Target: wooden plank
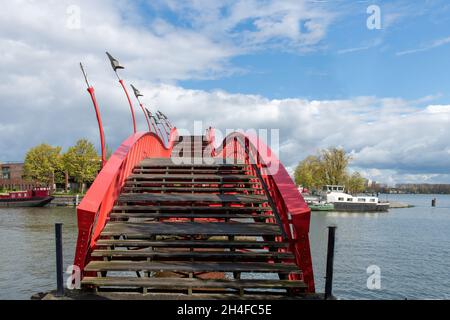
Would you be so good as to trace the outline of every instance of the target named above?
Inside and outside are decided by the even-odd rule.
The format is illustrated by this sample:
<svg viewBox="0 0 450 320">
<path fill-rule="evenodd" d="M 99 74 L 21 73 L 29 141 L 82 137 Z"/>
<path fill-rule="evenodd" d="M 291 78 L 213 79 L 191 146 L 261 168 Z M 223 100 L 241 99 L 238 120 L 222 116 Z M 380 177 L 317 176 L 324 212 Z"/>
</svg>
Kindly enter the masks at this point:
<svg viewBox="0 0 450 320">
<path fill-rule="evenodd" d="M 158 185 L 156 186 L 165 185 L 202 185 L 200 186 L 207 185 L 220 185 L 218 186 L 227 185 L 254 185 L 258 182 L 246 181 L 200 181 L 196 179 L 194 182 L 190 180 L 191 181 L 163 181 L 165 182 L 159 181 L 132 181 L 130 180 L 125 182 L 125 186 L 140 185 Z"/>
<path fill-rule="evenodd" d="M 116 277 L 84 277 L 82 281 L 82 285 L 92 285 L 100 287 L 137 287 L 177 289 L 184 288 L 230 288 L 239 289 L 243 288 L 266 289 L 306 288 L 304 281 L 294 280 L 256 280 L 214 279 L 204 280 L 192 278 L 158 278 L 154 277 L 150 278 L 138 278 Z"/>
<path fill-rule="evenodd" d="M 241 206 L 170 206 L 172 205 L 164 206 L 159 205 L 155 206 L 151 205 L 147 206 L 133 205 L 117 205 L 119 206 L 114 206 L 113 211 L 122 212 L 120 211 L 132 212 L 143 211 L 147 212 L 154 211 L 215 211 L 224 212 L 228 211 L 251 212 L 257 212 L 269 211 L 273 210 L 269 207 L 263 207 Z"/>
<path fill-rule="evenodd" d="M 246 195 L 240 194 L 232 195 L 228 194 L 224 195 L 216 194 L 203 194 L 199 193 L 195 194 L 177 194 L 173 193 L 167 194 L 153 194 L 149 193 L 143 194 L 127 193 L 123 193 L 119 196 L 118 201 L 121 202 L 131 203 L 134 202 L 193 202 L 230 203 L 263 203 L 267 201 L 267 197 L 260 195 Z"/>
<path fill-rule="evenodd" d="M 213 159 L 214 161 L 213 163 L 189 164 L 178 163 L 178 161 L 175 162 L 172 158 L 147 158 L 142 161 L 137 167 L 171 167 L 184 168 L 188 167 L 203 168 L 243 168 L 247 166 L 246 164 L 225 163 L 220 159 Z M 212 161 L 209 158 L 208 161 Z"/>
<path fill-rule="evenodd" d="M 122 190 L 126 193 L 136 193 L 140 191 L 154 191 L 177 192 L 237 192 L 241 193 L 246 191 L 248 192 L 252 192 L 256 190 L 263 190 L 261 189 L 250 188 L 228 187 L 220 187 L 216 188 L 206 187 L 168 187 L 164 186 L 156 187 L 129 187 L 127 186 Z"/>
<path fill-rule="evenodd" d="M 242 248 L 251 249 L 260 249 L 268 247 L 273 248 L 287 248 L 290 244 L 286 242 L 260 241 L 232 241 L 224 240 L 226 241 L 208 240 L 161 240 L 157 241 L 141 240 L 118 240 L 100 239 L 96 242 L 97 247 L 107 246 L 126 247 L 152 247 L 156 248 L 160 247 L 173 248 L 181 248 L 185 247 L 196 248 L 233 248 L 238 249 Z"/>
<path fill-rule="evenodd" d="M 188 168 L 190 167 L 182 168 L 173 167 L 171 168 L 148 168 L 144 169 L 137 167 L 133 170 L 133 174 L 159 174 L 167 172 L 173 174 L 186 174 L 186 173 L 190 174 L 194 173 L 195 174 L 220 174 L 218 175 L 236 174 L 245 175 L 246 173 L 244 169 L 238 168 L 234 169 L 230 168 L 225 168 L 221 169 L 221 168 L 210 169 Z"/>
<path fill-rule="evenodd" d="M 206 223 L 192 222 L 165 222 L 143 223 L 136 223 L 116 222 L 110 221 L 105 227 L 101 235 L 104 236 L 115 236 L 126 235 L 130 237 L 147 237 L 153 235 L 193 235 L 216 236 L 248 236 L 281 235 L 281 231 L 278 225 L 265 223 L 236 223 L 210 222 Z"/>
<path fill-rule="evenodd" d="M 167 212 L 163 213 L 155 212 L 124 212 L 126 213 L 118 212 L 114 212 L 110 214 L 110 218 L 199 218 L 234 219 L 272 219 L 275 217 L 272 215 L 257 215 L 250 213 L 245 214 L 243 213 L 231 213 L 211 212 L 197 213 L 193 213 Z"/>
<path fill-rule="evenodd" d="M 165 251 L 143 250 L 95 250 L 91 253 L 93 257 L 104 257 L 127 258 L 150 258 L 191 259 L 234 259 L 238 258 L 240 262 L 248 260 L 287 259 L 294 259 L 294 257 L 291 253 L 275 252 L 235 252 L 231 251 L 215 252 L 210 251 L 206 252 L 196 251 L 198 252 L 182 251 Z"/>
<path fill-rule="evenodd" d="M 132 174 L 126 179 L 129 180 L 138 179 L 142 180 L 143 179 L 148 180 L 153 179 L 153 180 L 157 179 L 159 180 L 166 179 L 179 179 L 210 180 L 228 181 L 235 180 L 242 180 L 247 181 L 250 179 L 256 179 L 256 177 L 254 176 L 242 174 L 240 175 L 226 175 L 208 174 L 210 175 L 202 174 L 197 174 L 192 174 Z"/>
<path fill-rule="evenodd" d="M 88 272 L 113 271 L 145 271 L 162 272 L 166 271 L 173 272 L 246 272 L 269 273 L 283 273 L 298 272 L 298 268 L 295 264 L 281 263 L 242 262 L 194 262 L 176 261 L 166 262 L 160 261 L 156 262 L 140 261 L 90 261 L 84 270 Z"/>
<path fill-rule="evenodd" d="M 324 300 L 323 294 L 313 294 L 299 293 L 295 295 L 292 295 L 281 292 L 265 291 L 257 291 L 259 292 L 248 291 L 243 295 L 231 292 L 223 292 L 217 293 L 217 288 L 214 293 L 210 292 L 206 293 L 198 292 L 194 292 L 190 295 L 177 292 L 176 293 L 164 292 L 152 292 L 150 291 L 145 294 L 134 292 L 120 292 L 100 291 L 95 294 L 88 294 L 84 296 L 81 296 L 81 299 L 90 300 L 94 299 L 101 300 L 153 300 L 183 300 L 188 301 L 197 300 L 226 300 L 230 301 L 237 300 L 263 300 L 268 302 L 278 300 Z"/>
</svg>

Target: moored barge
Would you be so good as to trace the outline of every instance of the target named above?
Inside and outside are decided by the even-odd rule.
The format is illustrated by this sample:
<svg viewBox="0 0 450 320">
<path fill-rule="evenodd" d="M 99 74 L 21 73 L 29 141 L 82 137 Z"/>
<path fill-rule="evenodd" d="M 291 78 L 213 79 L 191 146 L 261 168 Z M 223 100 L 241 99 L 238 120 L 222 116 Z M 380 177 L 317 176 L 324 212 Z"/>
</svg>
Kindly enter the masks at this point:
<svg viewBox="0 0 450 320">
<path fill-rule="evenodd" d="M 25 191 L 19 191 L 0 194 L 0 207 L 42 207 L 46 205 L 52 201 L 54 197 L 50 195 L 50 190 L 47 188 L 34 188 L 36 189 Z"/>
</svg>

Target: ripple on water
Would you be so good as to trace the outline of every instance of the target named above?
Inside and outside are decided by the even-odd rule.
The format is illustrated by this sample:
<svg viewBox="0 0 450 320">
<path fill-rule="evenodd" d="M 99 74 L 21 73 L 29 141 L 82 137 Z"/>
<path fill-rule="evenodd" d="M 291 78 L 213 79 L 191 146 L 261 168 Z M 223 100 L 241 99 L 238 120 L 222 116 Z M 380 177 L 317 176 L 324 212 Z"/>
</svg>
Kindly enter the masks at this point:
<svg viewBox="0 0 450 320">
<path fill-rule="evenodd" d="M 327 241 L 327 226 L 333 224 L 338 225 L 335 260 L 334 294 L 341 299 L 450 299 L 450 278 L 448 274 L 450 267 L 450 196 L 437 196 L 439 208 L 429 209 L 430 199 L 435 196 L 406 195 L 389 198 L 400 202 L 413 203 L 417 207 L 391 210 L 387 213 L 366 214 L 313 212 L 311 221 L 310 236 L 311 247 L 317 291 L 323 292 Z M 0 209 L 0 299 L 28 299 L 35 293 L 55 289 L 54 222 L 64 222 L 64 265 L 69 266 L 73 260 L 77 233 L 75 209 L 62 208 L 30 208 L 28 209 Z M 366 285 L 368 276 L 366 270 L 369 265 L 378 265 L 381 270 L 381 290 L 369 290 Z"/>
</svg>

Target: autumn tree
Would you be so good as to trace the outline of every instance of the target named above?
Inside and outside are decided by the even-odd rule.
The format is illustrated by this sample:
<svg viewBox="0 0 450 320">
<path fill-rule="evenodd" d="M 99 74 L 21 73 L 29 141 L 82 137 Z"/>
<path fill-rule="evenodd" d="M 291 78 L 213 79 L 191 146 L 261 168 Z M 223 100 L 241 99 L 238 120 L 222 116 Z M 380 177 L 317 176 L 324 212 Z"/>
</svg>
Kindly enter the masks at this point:
<svg viewBox="0 0 450 320">
<path fill-rule="evenodd" d="M 350 193 L 356 193 L 364 191 L 365 180 L 357 171 L 350 176 L 347 168 L 351 159 L 351 157 L 345 153 L 343 149 L 333 147 L 325 150 L 320 150 L 317 155 L 309 156 L 299 163 L 295 170 L 294 177 L 296 183 L 310 189 L 319 189 L 324 185 L 344 185 Z"/>
<path fill-rule="evenodd" d="M 323 176 L 321 177 L 326 185 L 340 185 L 344 184 L 347 180 L 347 167 L 351 157 L 347 155 L 343 149 L 333 147 L 328 149 L 322 150 L 320 153 L 320 158 L 322 165 L 322 171 Z"/>
<path fill-rule="evenodd" d="M 86 139 L 82 139 L 77 142 L 75 146 L 69 148 L 63 156 L 63 165 L 69 176 L 73 178 L 79 184 L 81 189 L 80 192 L 84 194 L 84 185 L 88 182 L 92 182 L 95 178 L 100 168 L 100 158 L 97 153 L 93 144 Z"/>
<path fill-rule="evenodd" d="M 301 185 L 307 188 L 313 188 L 317 189 L 321 187 L 324 183 L 323 179 L 323 168 L 321 160 L 318 156 L 308 156 L 307 158 L 300 162 L 298 166 L 296 167 L 294 175 L 295 181 L 297 185 Z"/>
<path fill-rule="evenodd" d="M 49 186 L 53 188 L 56 182 L 62 180 L 62 174 L 61 147 L 53 147 L 47 144 L 41 144 L 29 150 L 26 155 L 24 163 L 24 178 Z"/>
<path fill-rule="evenodd" d="M 348 192 L 352 194 L 362 193 L 365 189 L 365 179 L 363 178 L 359 172 L 355 172 L 350 176 L 348 177 L 346 182 L 345 185 Z"/>
</svg>

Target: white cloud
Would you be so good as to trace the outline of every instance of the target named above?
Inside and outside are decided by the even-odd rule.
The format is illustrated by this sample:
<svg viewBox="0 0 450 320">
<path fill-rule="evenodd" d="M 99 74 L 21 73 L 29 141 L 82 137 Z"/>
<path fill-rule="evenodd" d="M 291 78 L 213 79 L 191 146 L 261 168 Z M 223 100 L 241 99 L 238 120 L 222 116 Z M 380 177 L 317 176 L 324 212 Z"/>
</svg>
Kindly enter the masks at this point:
<svg viewBox="0 0 450 320">
<path fill-rule="evenodd" d="M 448 178 L 446 174 L 450 169 L 448 158 L 448 137 L 450 133 L 450 106 L 438 106 L 421 107 L 417 104 L 430 98 L 420 99 L 416 101 L 388 98 L 362 97 L 346 100 L 315 101 L 296 99 L 270 100 L 261 96 L 234 94 L 218 91 L 187 90 L 176 86 L 164 85 L 156 88 L 140 84 L 148 94 L 146 98 L 167 111 L 168 115 L 181 127 L 191 127 L 193 120 L 203 120 L 206 125 L 214 124 L 218 129 L 279 128 L 281 137 L 281 156 L 283 163 L 291 169 L 299 160 L 321 148 L 332 146 L 340 146 L 352 153 L 353 161 L 352 166 L 362 171 L 375 180 L 388 182 L 409 180 L 416 182 L 416 178 L 426 176 L 431 181 L 441 181 Z M 445 110 L 436 114 L 436 110 Z"/>
<path fill-rule="evenodd" d="M 450 37 L 446 37 L 444 38 L 438 39 L 428 44 L 424 45 L 419 48 L 406 50 L 397 52 L 396 55 L 399 56 L 410 54 L 427 51 L 436 48 L 440 47 L 449 43 L 450 43 Z"/>
<path fill-rule="evenodd" d="M 115 149 L 131 132 L 131 121 L 126 100 L 108 64 L 104 51 L 108 50 L 120 59 L 127 69 L 122 73 L 129 83 L 134 83 L 145 95 L 144 100 L 151 107 L 156 106 L 166 113 L 178 127 L 189 127 L 193 120 L 203 120 L 205 124 L 224 128 L 281 128 L 281 159 L 291 169 L 302 158 L 318 149 L 333 145 L 342 146 L 354 155 L 354 166 L 370 173 L 378 169 L 376 177 L 396 180 L 411 179 L 412 175 L 426 175 L 435 180 L 444 179 L 450 167 L 448 163 L 449 106 L 432 106 L 420 108 L 424 103 L 429 104 L 433 97 L 412 101 L 395 98 L 357 97 L 352 99 L 323 101 L 294 99 L 271 100 L 257 95 L 232 94 L 222 91 L 185 90 L 176 84 L 179 79 L 206 78 L 233 72 L 228 62 L 231 57 L 262 46 L 270 46 L 273 39 L 280 40 L 289 47 L 304 50 L 321 42 L 332 16 L 319 9 L 311 10 L 307 1 L 286 1 L 276 6 L 271 2 L 243 1 L 226 3 L 226 11 L 211 0 L 203 11 L 199 9 L 206 1 L 185 1 L 191 12 L 177 2 L 169 3 L 173 10 L 193 15 L 187 17 L 193 27 L 181 28 L 160 19 L 145 21 L 131 2 L 72 0 L 48 0 L 45 6 L 39 1 L 16 0 L 3 2 L 0 16 L 0 161 L 20 160 L 27 149 L 41 142 L 47 142 L 67 148 L 78 138 L 86 137 L 93 141 L 98 141 L 97 124 L 78 64 L 82 60 L 95 87 L 103 118 L 108 144 Z M 81 10 L 81 30 L 66 29 L 68 5 L 78 5 Z M 137 107 L 140 129 L 145 129 L 145 121 Z"/>
<path fill-rule="evenodd" d="M 169 0 L 171 1 L 159 1 L 164 3 L 193 29 L 205 34 L 219 41 L 228 41 L 235 44 L 242 51 L 248 51 L 275 46 L 286 50 L 291 49 L 305 51 L 309 51 L 325 37 L 327 28 L 335 20 L 335 15 L 323 8 L 320 4 L 305 0 L 265 1 L 248 0 L 232 1 L 189 0 L 181 1 Z"/>
</svg>

